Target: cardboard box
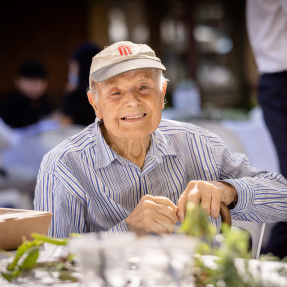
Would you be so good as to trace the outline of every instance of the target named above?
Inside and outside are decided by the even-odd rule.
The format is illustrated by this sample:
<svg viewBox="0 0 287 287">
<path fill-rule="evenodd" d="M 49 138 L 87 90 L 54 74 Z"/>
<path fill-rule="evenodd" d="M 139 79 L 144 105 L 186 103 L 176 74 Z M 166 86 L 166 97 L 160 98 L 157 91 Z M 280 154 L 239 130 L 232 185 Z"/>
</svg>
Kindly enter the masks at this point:
<svg viewBox="0 0 287 287">
<path fill-rule="evenodd" d="M 30 234 L 34 232 L 42 234 L 47 234 L 50 222 L 52 217 L 52 213 L 48 212 L 30 210 L 14 209 L 4 208 L 0 208 L 0 250 L 11 250 L 15 249 L 22 244 L 22 238 L 24 237 L 29 240 L 31 240 Z"/>
</svg>

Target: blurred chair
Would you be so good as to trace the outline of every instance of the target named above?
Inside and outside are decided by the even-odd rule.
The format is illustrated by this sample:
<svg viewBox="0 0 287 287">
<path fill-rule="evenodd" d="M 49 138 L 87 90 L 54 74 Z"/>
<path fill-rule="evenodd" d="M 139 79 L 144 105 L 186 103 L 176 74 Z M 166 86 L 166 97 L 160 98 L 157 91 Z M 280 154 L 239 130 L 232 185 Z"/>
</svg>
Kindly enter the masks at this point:
<svg viewBox="0 0 287 287">
<path fill-rule="evenodd" d="M 0 207 L 9 208 L 23 209 L 32 210 L 33 208 L 32 199 L 29 192 L 25 192 L 22 190 L 15 188 L 9 188 L 5 189 L 0 189 Z"/>
<path fill-rule="evenodd" d="M 232 227 L 235 227 L 246 230 L 251 234 L 252 244 L 252 258 L 254 259 L 258 259 L 260 254 L 265 228 L 265 223 L 260 223 L 245 221 L 241 221 L 232 219 Z"/>
<path fill-rule="evenodd" d="M 82 126 L 73 125 L 66 127 L 62 127 L 56 124 L 52 121 L 43 121 L 41 122 L 18 131 L 19 138 L 12 145 L 1 152 L 0 153 L 0 160 L 2 159 L 3 169 L 7 174 L 6 176 L 0 174 L 0 207 L 5 207 L 23 209 L 33 209 L 33 199 L 39 168 L 44 155 L 50 150 L 69 137 L 79 132 L 86 127 Z M 1 151 L 1 144 L 2 136 L 0 139 L 0 151 Z M 0 161 L 0 168 L 2 167 Z"/>
</svg>

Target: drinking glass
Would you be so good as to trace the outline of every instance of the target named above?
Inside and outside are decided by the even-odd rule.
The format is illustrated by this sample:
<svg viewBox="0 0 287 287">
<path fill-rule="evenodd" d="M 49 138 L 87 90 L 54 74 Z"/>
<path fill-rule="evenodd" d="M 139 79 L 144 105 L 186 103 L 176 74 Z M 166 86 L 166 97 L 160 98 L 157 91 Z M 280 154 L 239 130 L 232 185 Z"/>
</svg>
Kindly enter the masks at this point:
<svg viewBox="0 0 287 287">
<path fill-rule="evenodd" d="M 193 254 L 197 244 L 197 241 L 193 238 L 185 235 L 173 234 L 172 235 L 152 236 L 147 236 L 137 241 L 137 252 L 139 259 L 139 268 L 143 283 L 143 285 L 148 287 L 155 286 L 159 287 L 162 286 L 174 287 L 175 286 L 179 287 L 187 286 L 191 286 L 193 279 Z"/>
<path fill-rule="evenodd" d="M 162 245 L 164 246 L 168 253 L 170 261 L 170 269 L 171 275 L 176 286 L 184 287 L 185 286 L 190 286 L 193 281 L 194 252 L 198 244 L 198 240 L 196 238 L 182 234 L 172 234 L 170 235 L 166 235 L 162 236 Z"/>
<path fill-rule="evenodd" d="M 102 287 L 106 286 L 103 270 L 103 253 L 100 247 L 100 241 L 97 234 L 93 233 L 88 233 L 75 238 L 71 238 L 68 246 L 71 253 L 75 255 L 75 260 L 78 264 L 80 268 L 81 272 L 81 281 L 85 287 Z"/>
<path fill-rule="evenodd" d="M 128 278 L 127 273 L 129 268 L 128 257 L 130 247 L 135 239 L 135 235 L 131 233 L 123 234 L 115 234 L 101 233 L 102 246 L 104 255 L 104 271 L 105 279 L 109 287 L 123 287 L 127 285 Z"/>
<path fill-rule="evenodd" d="M 159 287 L 164 286 L 168 286 L 172 283 L 172 279 L 170 269 L 169 257 L 168 253 L 162 244 L 160 237 L 154 236 L 146 236 L 143 238 L 138 239 L 136 247 L 139 260 L 139 270 L 141 275 L 143 286 L 147 287 L 151 287 L 155 286 Z"/>
<path fill-rule="evenodd" d="M 126 234 L 110 234 L 102 232 L 98 233 L 89 233 L 76 238 L 71 238 L 69 245 L 70 247 L 70 251 L 75 254 L 78 261 L 82 276 L 82 282 L 85 287 L 121 287 L 126 286 L 127 282 L 127 268 L 128 270 L 127 254 L 129 247 L 134 239 L 134 235 L 130 233 Z"/>
</svg>

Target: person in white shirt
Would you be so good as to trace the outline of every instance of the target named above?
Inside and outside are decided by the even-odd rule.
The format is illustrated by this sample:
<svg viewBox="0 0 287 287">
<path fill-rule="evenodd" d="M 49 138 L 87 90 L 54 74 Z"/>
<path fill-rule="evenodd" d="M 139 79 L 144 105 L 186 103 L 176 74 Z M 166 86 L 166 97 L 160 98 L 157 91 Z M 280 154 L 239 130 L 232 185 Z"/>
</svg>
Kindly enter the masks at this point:
<svg viewBox="0 0 287 287">
<path fill-rule="evenodd" d="M 287 179 L 287 0 L 248 0 L 246 8 L 246 16 L 248 36 L 255 59 L 259 73 L 258 92 L 258 100 L 263 112 L 264 119 L 267 127 L 272 137 L 278 156 L 281 174 Z M 263 253 L 270 252 L 282 258 L 287 255 L 287 248 L 286 244 L 287 236 L 287 223 L 279 222 L 273 228 L 270 239 Z"/>
</svg>

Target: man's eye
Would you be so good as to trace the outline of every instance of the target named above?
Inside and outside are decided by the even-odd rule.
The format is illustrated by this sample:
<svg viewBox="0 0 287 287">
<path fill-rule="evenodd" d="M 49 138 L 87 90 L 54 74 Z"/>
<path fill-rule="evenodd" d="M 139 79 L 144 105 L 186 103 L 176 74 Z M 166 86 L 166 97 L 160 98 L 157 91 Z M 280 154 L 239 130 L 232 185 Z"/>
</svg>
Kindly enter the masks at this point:
<svg viewBox="0 0 287 287">
<path fill-rule="evenodd" d="M 112 93 L 112 95 L 119 95 L 121 93 L 119 92 L 116 92 Z"/>
<path fill-rule="evenodd" d="M 141 85 L 140 90 L 144 90 L 147 89 L 147 86 L 142 86 Z"/>
</svg>

